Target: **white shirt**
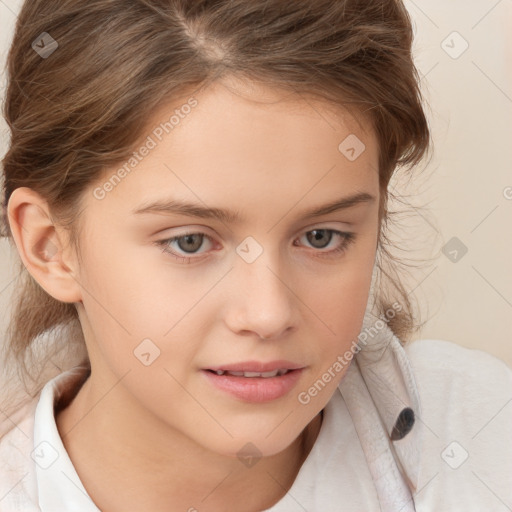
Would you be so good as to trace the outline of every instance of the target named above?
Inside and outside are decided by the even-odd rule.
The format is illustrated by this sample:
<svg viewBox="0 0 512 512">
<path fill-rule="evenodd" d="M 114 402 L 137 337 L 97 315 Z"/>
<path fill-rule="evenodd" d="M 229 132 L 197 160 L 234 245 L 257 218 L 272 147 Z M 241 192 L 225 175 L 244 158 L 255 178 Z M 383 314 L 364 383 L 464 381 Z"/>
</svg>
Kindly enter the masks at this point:
<svg viewBox="0 0 512 512">
<path fill-rule="evenodd" d="M 323 511 L 368 512 L 385 510 L 415 510 L 419 512 L 504 512 L 512 510 L 512 370 L 499 360 L 481 351 L 466 349 L 452 343 L 436 340 L 422 340 L 405 345 L 406 363 L 413 371 L 414 381 L 405 386 L 415 386 L 421 401 L 421 409 L 416 405 L 416 421 L 410 433 L 401 440 L 391 442 L 388 437 L 379 434 L 386 424 L 386 412 L 382 413 L 381 425 L 363 423 L 372 409 L 358 394 L 362 382 L 356 361 L 351 362 L 352 382 L 344 379 L 324 409 L 323 422 L 317 439 L 288 493 L 267 512 Z M 64 391 L 76 393 L 85 369 L 76 367 L 59 375 L 46 384 L 40 394 L 26 408 L 23 419 L 0 440 L 0 512 L 95 512 L 99 510 L 87 493 L 63 445 L 56 426 L 54 408 Z M 381 412 L 392 409 L 396 397 L 402 406 L 406 405 L 397 385 L 386 391 L 385 380 L 380 380 L 377 393 L 367 379 L 369 394 Z M 411 491 L 410 503 L 400 502 L 400 506 L 385 504 L 386 500 L 398 499 L 393 478 L 395 461 L 400 470 L 400 479 Z M 375 373 L 393 379 L 402 371 L 387 363 Z M 382 447 L 388 447 L 393 456 L 393 465 L 384 455 Z M 358 406 L 348 405 L 356 399 Z"/>
</svg>

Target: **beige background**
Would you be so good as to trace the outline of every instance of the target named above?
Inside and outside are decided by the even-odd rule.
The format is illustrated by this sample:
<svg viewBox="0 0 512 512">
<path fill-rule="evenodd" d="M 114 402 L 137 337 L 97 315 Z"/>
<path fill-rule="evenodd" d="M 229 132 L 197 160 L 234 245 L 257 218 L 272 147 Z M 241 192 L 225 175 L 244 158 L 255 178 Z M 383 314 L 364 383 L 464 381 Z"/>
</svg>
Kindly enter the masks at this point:
<svg viewBox="0 0 512 512">
<path fill-rule="evenodd" d="M 428 321 L 417 338 L 444 339 L 469 347 L 485 350 L 501 358 L 512 366 L 512 274 L 510 267 L 512 252 L 512 44 L 509 28 L 512 24 L 512 0 L 404 0 L 414 21 L 416 37 L 414 49 L 434 137 L 435 153 L 425 170 L 418 169 L 411 180 L 397 179 L 392 184 L 395 194 L 405 194 L 414 207 L 407 218 L 407 230 L 397 233 L 412 250 L 406 257 L 427 260 L 409 283 Z M 0 239 L 0 338 L 7 324 L 14 272 L 11 267 L 12 257 L 8 243 Z M 0 0 L 0 56 L 2 71 L 0 84 L 2 99 L 5 80 L 3 66 L 21 0 Z M 7 146 L 6 123 L 0 118 L 0 154 L 4 153 Z M 461 258 L 463 247 L 468 249 Z"/>
</svg>

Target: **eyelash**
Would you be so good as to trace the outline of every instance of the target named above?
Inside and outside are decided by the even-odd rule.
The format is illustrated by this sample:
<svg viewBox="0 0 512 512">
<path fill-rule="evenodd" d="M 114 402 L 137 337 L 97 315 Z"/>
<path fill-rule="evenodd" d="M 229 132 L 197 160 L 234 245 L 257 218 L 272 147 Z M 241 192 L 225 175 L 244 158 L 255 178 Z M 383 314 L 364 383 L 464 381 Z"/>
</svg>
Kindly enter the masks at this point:
<svg viewBox="0 0 512 512">
<path fill-rule="evenodd" d="M 337 230 L 325 228 L 321 228 L 308 231 L 305 234 L 315 231 L 328 231 L 343 238 L 342 244 L 330 251 L 317 251 L 320 253 L 314 256 L 316 257 L 334 257 L 338 254 L 343 252 L 356 240 L 356 234 L 352 232 L 342 232 Z M 170 243 L 191 235 L 202 235 L 210 240 L 213 240 L 207 235 L 200 232 L 189 232 L 163 240 L 155 242 L 156 245 L 160 246 L 162 251 L 177 260 L 184 263 L 189 263 L 193 260 L 198 258 L 193 256 L 191 257 L 184 256 L 177 254 L 173 251 L 169 250 Z"/>
</svg>

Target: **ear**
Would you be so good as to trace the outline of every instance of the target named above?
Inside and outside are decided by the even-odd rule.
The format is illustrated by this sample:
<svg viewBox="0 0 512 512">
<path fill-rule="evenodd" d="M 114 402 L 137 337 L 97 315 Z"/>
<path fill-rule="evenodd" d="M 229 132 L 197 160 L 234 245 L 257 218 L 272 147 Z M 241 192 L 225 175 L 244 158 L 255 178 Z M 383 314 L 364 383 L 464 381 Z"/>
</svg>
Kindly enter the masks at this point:
<svg viewBox="0 0 512 512">
<path fill-rule="evenodd" d="M 14 190 L 10 196 L 7 208 L 10 228 L 21 259 L 30 274 L 49 295 L 62 302 L 78 302 L 82 300 L 81 290 L 78 282 L 75 278 L 76 258 L 71 256 L 71 248 L 66 245 L 68 237 L 64 235 L 64 231 L 53 224 L 47 202 L 35 191 L 26 187 L 21 187 Z"/>
</svg>

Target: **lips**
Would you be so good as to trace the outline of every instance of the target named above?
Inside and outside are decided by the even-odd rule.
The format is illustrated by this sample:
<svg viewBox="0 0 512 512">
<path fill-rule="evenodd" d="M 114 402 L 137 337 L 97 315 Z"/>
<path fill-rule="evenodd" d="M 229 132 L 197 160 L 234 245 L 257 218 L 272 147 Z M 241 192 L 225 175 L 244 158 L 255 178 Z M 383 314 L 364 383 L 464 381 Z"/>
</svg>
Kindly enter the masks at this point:
<svg viewBox="0 0 512 512">
<path fill-rule="evenodd" d="M 289 361 L 280 360 L 266 363 L 254 361 L 250 361 L 225 365 L 206 369 L 202 372 L 210 383 L 216 388 L 245 402 L 268 402 L 283 397 L 295 387 L 305 367 Z"/>
</svg>

